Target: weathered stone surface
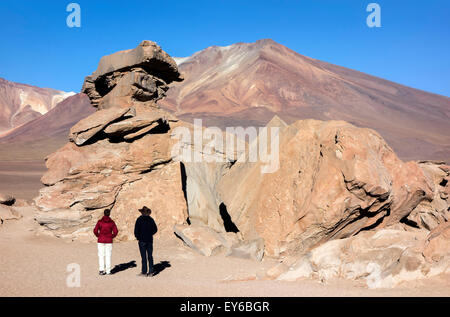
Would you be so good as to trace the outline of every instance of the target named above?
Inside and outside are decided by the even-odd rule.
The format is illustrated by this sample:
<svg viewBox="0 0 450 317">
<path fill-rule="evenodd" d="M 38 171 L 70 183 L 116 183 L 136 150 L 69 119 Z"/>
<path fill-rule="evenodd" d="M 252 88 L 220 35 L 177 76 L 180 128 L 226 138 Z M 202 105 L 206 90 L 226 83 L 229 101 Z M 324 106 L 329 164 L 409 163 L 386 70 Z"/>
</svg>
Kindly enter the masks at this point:
<svg viewBox="0 0 450 317">
<path fill-rule="evenodd" d="M 332 239 L 349 237 L 365 229 L 396 223 L 406 216 L 424 199 L 432 200 L 433 192 L 420 167 L 414 162 L 404 163 L 396 157 L 392 150 L 375 131 L 355 127 L 342 121 L 328 121 L 304 120 L 280 129 L 280 138 L 279 169 L 273 173 L 261 173 L 261 162 L 236 163 L 218 184 L 218 191 L 232 219 L 246 240 L 264 238 L 266 255 L 277 256 L 290 253 L 300 253 L 305 252 L 319 243 Z"/>
<path fill-rule="evenodd" d="M 134 49 L 117 52 L 107 56 L 102 57 L 100 61 L 97 69 L 92 75 L 92 79 L 95 81 L 101 77 L 114 72 L 124 70 L 128 71 L 133 67 L 140 67 L 145 68 L 150 72 L 154 71 L 164 80 L 168 83 L 173 81 L 180 80 L 181 76 L 178 70 L 177 65 L 173 59 L 154 42 L 145 40 L 143 41 Z"/>
<path fill-rule="evenodd" d="M 15 198 L 9 195 L 2 193 L 0 193 L 0 204 L 6 205 L 10 205 L 9 206 L 14 204 L 16 200 L 15 199 Z"/>
<path fill-rule="evenodd" d="M 119 239 L 128 240 L 133 238 L 134 221 L 139 216 L 137 210 L 147 204 L 154 212 L 154 217 L 161 225 L 161 232 L 165 232 L 175 224 L 184 223 L 188 217 L 186 203 L 181 183 L 182 179 L 181 174 L 180 163 L 171 162 L 171 141 L 167 134 L 148 134 L 130 143 L 126 142 L 114 143 L 107 139 L 100 140 L 92 144 L 80 147 L 69 143 L 60 150 L 49 157 L 46 164 L 49 170 L 42 178 L 43 182 L 49 185 L 40 191 L 40 196 L 35 199 L 36 205 L 43 211 L 50 211 L 60 209 L 70 209 L 80 211 L 89 211 L 93 213 L 101 213 L 102 208 L 112 208 L 112 215 L 120 230 Z M 163 200 L 162 197 L 171 197 Z"/>
<path fill-rule="evenodd" d="M 264 241 L 262 238 L 250 241 L 243 241 L 237 244 L 232 246 L 227 254 L 229 256 L 247 259 L 252 259 L 258 261 L 262 261 L 264 254 Z"/>
<path fill-rule="evenodd" d="M 421 162 L 419 165 L 423 171 L 427 179 L 433 190 L 433 196 L 431 200 L 422 200 L 413 211 L 407 216 L 407 220 L 411 223 L 420 228 L 424 228 L 431 231 L 441 224 L 446 222 L 449 220 L 450 212 L 450 201 L 448 193 L 450 189 L 450 185 L 448 181 L 450 173 L 449 169 L 444 163 L 426 162 Z"/>
<path fill-rule="evenodd" d="M 270 279 L 270 280 L 278 278 L 281 274 L 285 273 L 289 268 L 286 264 L 282 263 L 280 263 L 267 270 L 266 274 L 265 279 Z"/>
<path fill-rule="evenodd" d="M 205 256 L 209 256 L 217 254 L 224 250 L 224 242 L 222 238 L 219 233 L 208 227 L 195 225 L 188 226 L 175 226 L 174 231 L 177 236 L 182 239 L 185 244 L 195 251 Z"/>
<path fill-rule="evenodd" d="M 279 146 L 269 144 L 268 149 L 274 160 L 274 170 L 265 173 L 268 161 L 240 162 L 265 139 L 263 132 L 243 150 L 233 149 L 233 153 L 206 146 L 216 136 L 229 140 L 227 133 L 201 129 L 180 121 L 157 106 L 156 101 L 164 96 L 169 82 L 181 78 L 172 59 L 153 43 L 143 42 L 138 48 L 104 57 L 94 75 L 87 77 L 83 88 L 99 111 L 76 125 L 71 132 L 71 141 L 46 159 L 48 171 L 41 179 L 46 186 L 34 201 L 40 210 L 36 220 L 61 238 L 88 240 L 90 230 L 108 207 L 119 228 L 118 241 L 134 240 L 133 228 L 140 207 L 148 205 L 158 226 L 158 234 L 173 237 L 173 231 L 190 247 L 201 254 L 209 256 L 222 252 L 230 256 L 259 260 L 265 255 L 278 257 L 284 261 L 266 276 L 290 281 L 302 277 L 366 279 L 370 287 L 391 286 L 408 279 L 430 276 L 446 271 L 448 267 L 448 220 L 449 169 L 447 165 L 427 162 L 402 162 L 376 131 L 360 128 L 341 121 L 302 120 L 289 126 L 277 117 L 268 124 L 268 128 L 279 128 Z M 177 137 L 180 129 L 195 137 L 186 139 Z M 186 151 L 181 157 L 174 151 L 175 145 Z M 197 148 L 196 132 L 201 134 L 202 146 Z"/>
<path fill-rule="evenodd" d="M 227 164 L 213 163 L 201 163 L 189 162 L 183 164 L 186 176 L 186 197 L 189 210 L 189 218 L 192 224 L 203 224 L 219 232 L 225 232 L 224 222 L 220 213 L 220 205 L 221 201 L 218 192 L 216 191 L 216 187 L 220 179 L 229 168 Z"/>
<path fill-rule="evenodd" d="M 183 185 L 189 212 L 189 219 L 192 224 L 208 226 L 218 232 L 225 233 L 227 230 L 224 225 L 224 221 L 223 216 L 228 216 L 225 205 L 221 206 L 222 202 L 217 186 L 221 178 L 231 167 L 235 159 L 236 151 L 226 151 L 214 147 L 197 149 L 193 141 L 195 137 L 187 140 L 177 135 L 177 127 L 170 137 L 178 140 L 179 152 L 183 153 L 186 151 L 188 159 L 181 157 L 173 158 L 182 161 L 181 167 L 184 181 Z M 197 134 L 201 135 L 202 144 L 205 145 L 212 141 L 207 137 L 208 134 L 205 128 L 197 130 L 195 126 L 187 123 L 179 123 L 178 127 L 188 130 L 191 136 Z M 224 140 L 228 137 L 226 133 L 220 132 Z M 196 155 L 202 155 L 197 162 Z"/>
<path fill-rule="evenodd" d="M 82 91 L 88 95 L 91 100 L 92 104 L 100 109 L 119 106 L 130 106 L 135 102 L 144 102 L 149 101 L 153 102 L 160 99 L 165 96 L 169 84 L 173 81 L 181 81 L 182 79 L 174 60 L 155 43 L 150 41 L 144 41 L 134 49 L 119 52 L 106 56 L 101 59 L 97 69 L 91 76 L 86 77 Z"/>
<path fill-rule="evenodd" d="M 153 171 L 149 173 L 141 175 L 141 178 L 133 182 L 129 182 L 122 186 L 112 210 L 112 214 L 115 218 L 120 232 L 118 238 L 123 241 L 135 239 L 133 232 L 135 221 L 140 214 L 137 209 L 143 206 L 149 206 L 152 210 L 152 216 L 156 221 L 158 228 L 157 237 L 163 235 L 172 237 L 173 233 L 172 229 L 174 225 L 180 225 L 185 224 L 188 216 L 187 208 L 183 193 L 181 189 L 181 179 L 179 163 L 172 162 L 158 167 Z"/>
<path fill-rule="evenodd" d="M 107 125 L 116 120 L 122 117 L 127 116 L 134 116 L 136 111 L 132 108 L 118 108 L 114 107 L 116 108 L 102 109 L 94 113 L 86 118 L 79 121 L 76 125 L 71 128 L 69 136 L 69 140 L 80 146 L 84 144 L 99 132 L 103 130 Z"/>
<path fill-rule="evenodd" d="M 2 225 L 5 222 L 3 221 L 13 220 L 17 220 L 21 218 L 22 218 L 22 216 L 15 208 L 5 205 L 0 204 L 0 221 Z"/>
<path fill-rule="evenodd" d="M 450 223 L 446 222 L 441 224 L 429 233 L 423 252 L 425 259 L 430 262 L 444 262 L 450 258 Z"/>
<path fill-rule="evenodd" d="M 353 237 L 339 240 L 332 240 L 312 250 L 306 255 L 302 257 L 288 270 L 280 275 L 277 279 L 293 281 L 302 278 L 315 278 L 325 281 L 335 278 L 351 279 L 364 281 L 369 288 L 392 287 L 404 281 L 423 278 L 449 272 L 450 265 L 448 250 L 444 250 L 448 238 L 445 234 L 441 237 L 432 239 L 428 238 L 429 244 L 436 239 L 442 239 L 443 243 L 439 243 L 438 253 L 444 251 L 445 258 L 440 258 L 440 262 L 429 262 L 424 259 L 423 253 L 427 236 L 425 232 L 419 230 L 412 232 L 386 229 L 382 229 L 376 232 L 363 232 Z"/>
<path fill-rule="evenodd" d="M 92 218 L 92 215 L 74 210 L 67 209 L 63 210 L 56 210 L 48 212 L 39 213 L 35 215 L 35 220 L 41 225 L 53 230 L 65 228 L 78 226 L 88 221 Z"/>
<path fill-rule="evenodd" d="M 79 122 L 71 129 L 70 142 L 46 159 L 47 172 L 41 179 L 46 186 L 35 200 L 36 205 L 41 211 L 36 219 L 60 237 L 75 237 L 80 234 L 79 227 L 88 228 L 93 226 L 102 213 L 104 208 L 110 208 L 112 216 L 119 228 L 118 240 L 127 240 L 134 239 L 133 229 L 135 220 L 139 216 L 138 209 L 145 205 L 154 210 L 152 214 L 159 226 L 159 234 L 173 234 L 172 227 L 177 224 L 185 224 L 188 217 L 186 202 L 184 196 L 180 163 L 172 160 L 171 149 L 174 142 L 171 138 L 171 125 L 176 125 L 178 120 L 172 115 L 159 109 L 154 102 L 164 95 L 169 83 L 174 80 L 181 80 L 175 62 L 153 42 L 144 41 L 135 49 L 121 52 L 102 58 L 96 73 L 87 77 L 83 89 L 88 95 L 93 105 L 99 108 L 97 112 Z"/>
</svg>

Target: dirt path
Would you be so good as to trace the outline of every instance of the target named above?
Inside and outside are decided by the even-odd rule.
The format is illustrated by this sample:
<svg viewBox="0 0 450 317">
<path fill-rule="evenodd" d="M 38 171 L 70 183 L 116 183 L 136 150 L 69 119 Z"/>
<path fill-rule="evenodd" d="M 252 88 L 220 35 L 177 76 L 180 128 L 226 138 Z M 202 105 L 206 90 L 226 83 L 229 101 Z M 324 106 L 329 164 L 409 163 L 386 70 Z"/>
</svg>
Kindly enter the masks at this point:
<svg viewBox="0 0 450 317">
<path fill-rule="evenodd" d="M 325 285 L 315 281 L 307 280 L 296 282 L 284 282 L 265 280 L 229 281 L 228 280 L 258 276 L 277 262 L 271 259 L 266 259 L 261 263 L 242 259 L 220 256 L 207 258 L 194 253 L 175 238 L 155 241 L 155 263 L 160 263 L 161 272 L 153 278 L 137 277 L 140 268 L 138 248 L 135 242 L 120 243 L 114 244 L 112 261 L 114 265 L 136 261 L 137 267 L 129 267 L 111 276 L 99 276 L 97 270 L 97 251 L 95 243 L 86 243 L 67 242 L 56 238 L 35 235 L 36 224 L 32 221 L 32 208 L 23 208 L 25 216 L 23 220 L 7 222 L 0 227 L 0 296 L 184 296 L 253 296 L 257 297 L 274 296 L 450 296 L 448 275 L 430 280 L 405 284 L 393 289 L 371 290 L 357 283 L 341 280 Z M 66 282 L 71 272 L 67 272 L 68 265 L 75 262 L 80 268 L 80 287 L 68 287 Z"/>
</svg>

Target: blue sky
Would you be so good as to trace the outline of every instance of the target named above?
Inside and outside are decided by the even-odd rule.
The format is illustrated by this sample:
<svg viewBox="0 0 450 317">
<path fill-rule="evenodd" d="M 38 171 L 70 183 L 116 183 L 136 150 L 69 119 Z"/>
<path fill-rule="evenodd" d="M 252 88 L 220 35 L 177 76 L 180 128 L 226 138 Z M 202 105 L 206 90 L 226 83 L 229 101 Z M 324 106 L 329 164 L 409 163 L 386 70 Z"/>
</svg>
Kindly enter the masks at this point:
<svg viewBox="0 0 450 317">
<path fill-rule="evenodd" d="M 101 56 L 120 50 L 133 48 L 144 39 L 155 41 L 172 56 L 183 57 L 212 45 L 227 45 L 239 42 L 252 42 L 264 38 L 270 38 L 304 55 L 374 75 L 409 86 L 444 95 L 450 96 L 450 0 L 366 0 L 211 0 L 207 1 L 131 0 L 124 1 L 106 0 L 0 0 L 0 77 L 13 81 L 68 91 L 80 91 L 84 77 L 94 71 Z M 69 28 L 66 24 L 66 5 L 76 1 L 81 7 L 81 28 Z M 381 28 L 369 28 L 366 24 L 366 6 L 374 1 L 381 6 Z"/>
</svg>

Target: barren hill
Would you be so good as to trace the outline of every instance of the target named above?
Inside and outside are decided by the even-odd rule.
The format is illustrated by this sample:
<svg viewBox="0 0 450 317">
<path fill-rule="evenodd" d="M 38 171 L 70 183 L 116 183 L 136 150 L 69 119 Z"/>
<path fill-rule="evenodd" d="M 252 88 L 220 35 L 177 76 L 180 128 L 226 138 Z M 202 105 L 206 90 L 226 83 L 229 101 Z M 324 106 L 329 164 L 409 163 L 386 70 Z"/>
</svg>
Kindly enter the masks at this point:
<svg viewBox="0 0 450 317">
<path fill-rule="evenodd" d="M 310 118 L 324 120 L 344 120 L 361 127 L 369 127 L 379 131 L 402 159 L 423 159 L 450 160 L 450 98 L 415 89 L 356 71 L 317 60 L 301 55 L 282 45 L 270 40 L 266 39 L 251 43 L 239 43 L 224 47 L 212 46 L 185 58 L 176 58 L 180 70 L 186 79 L 182 82 L 172 84 L 167 97 L 159 102 L 162 107 L 171 111 L 184 120 L 203 118 L 205 124 L 222 127 L 240 125 L 265 125 L 276 113 L 289 124 L 300 119 Z"/>
</svg>

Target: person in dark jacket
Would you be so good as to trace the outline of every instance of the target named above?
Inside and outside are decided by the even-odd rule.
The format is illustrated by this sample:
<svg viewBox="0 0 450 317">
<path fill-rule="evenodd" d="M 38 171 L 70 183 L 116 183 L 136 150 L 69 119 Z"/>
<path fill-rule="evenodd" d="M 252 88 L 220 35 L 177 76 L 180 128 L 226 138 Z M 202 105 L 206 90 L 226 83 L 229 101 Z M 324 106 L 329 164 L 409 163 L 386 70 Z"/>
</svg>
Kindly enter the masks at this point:
<svg viewBox="0 0 450 317">
<path fill-rule="evenodd" d="M 142 215 L 136 220 L 134 232 L 135 236 L 138 241 L 138 243 L 142 261 L 142 268 L 140 276 L 153 276 L 154 271 L 153 270 L 153 236 L 157 231 L 157 227 L 154 219 L 150 217 L 151 209 L 145 206 L 139 210 Z"/>
<path fill-rule="evenodd" d="M 117 227 L 115 223 L 110 217 L 110 209 L 104 209 L 104 215 L 97 223 L 93 231 L 95 236 L 98 238 L 98 246 L 99 268 L 99 275 L 111 274 L 111 261 L 112 247 L 113 239 L 117 236 L 118 232 Z"/>
</svg>

